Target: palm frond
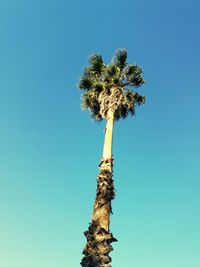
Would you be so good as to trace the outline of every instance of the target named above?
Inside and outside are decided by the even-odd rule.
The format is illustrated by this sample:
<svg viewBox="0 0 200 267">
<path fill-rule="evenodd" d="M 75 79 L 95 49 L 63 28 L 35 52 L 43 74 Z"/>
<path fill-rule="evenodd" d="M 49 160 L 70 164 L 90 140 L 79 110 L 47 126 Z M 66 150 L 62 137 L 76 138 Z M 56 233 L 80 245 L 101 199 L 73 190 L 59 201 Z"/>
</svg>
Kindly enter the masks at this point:
<svg viewBox="0 0 200 267">
<path fill-rule="evenodd" d="M 141 68 L 137 65 L 129 64 L 125 69 L 123 75 L 124 75 L 124 79 L 125 81 L 124 85 L 129 85 L 133 86 L 138 87 L 145 83 L 145 82 L 142 75 L 143 73 Z"/>
<path fill-rule="evenodd" d="M 82 76 L 79 82 L 79 88 L 84 90 L 87 89 L 87 90 L 91 89 L 93 84 L 91 78 L 90 78 L 86 76 Z"/>
<path fill-rule="evenodd" d="M 126 64 L 127 57 L 127 53 L 126 49 L 118 49 L 115 53 L 114 58 L 113 56 L 112 62 L 113 64 L 120 68 L 121 71 L 124 67 L 125 67 L 127 63 Z"/>
<path fill-rule="evenodd" d="M 136 73 L 137 71 L 138 73 L 138 66 L 133 64 L 130 64 L 125 68 L 124 72 L 126 73 L 124 74 L 128 76 Z"/>
<path fill-rule="evenodd" d="M 93 54 L 95 55 L 90 56 L 89 60 L 90 66 L 90 70 L 94 72 L 96 74 L 101 74 L 101 73 L 103 69 L 104 64 L 103 61 L 102 56 L 98 54 Z"/>
<path fill-rule="evenodd" d="M 128 115 L 129 114 L 127 106 L 124 104 L 120 104 L 122 105 L 119 105 L 115 112 L 115 120 L 118 120 L 122 118 L 123 119 L 125 119 Z"/>
<path fill-rule="evenodd" d="M 86 92 L 82 95 L 82 103 L 81 105 L 83 109 L 87 109 L 92 107 L 93 105 L 93 103 L 98 102 L 98 94 L 95 90 L 91 90 Z"/>
<path fill-rule="evenodd" d="M 106 72 L 111 78 L 117 74 L 117 66 L 112 64 L 108 65 L 108 66 L 106 70 Z"/>
<path fill-rule="evenodd" d="M 97 82 L 93 84 L 93 86 L 94 90 L 95 90 L 100 93 L 103 89 L 104 88 L 102 83 L 101 82 Z"/>
<path fill-rule="evenodd" d="M 100 113 L 100 104 L 98 99 L 98 95 L 99 93 L 95 90 L 91 90 L 89 91 L 88 91 L 82 95 L 82 101 L 81 106 L 83 110 L 89 109 L 91 114 L 91 116 L 94 120 L 98 121 L 102 120 L 102 117 Z"/>
<path fill-rule="evenodd" d="M 99 122 L 103 120 L 103 119 L 100 113 L 99 112 L 95 112 L 91 111 L 91 118 L 95 121 L 99 121 Z"/>
<path fill-rule="evenodd" d="M 135 97 L 134 95 L 136 103 L 139 105 L 144 104 L 146 100 L 145 96 L 142 96 L 137 93 L 135 93 Z"/>
</svg>

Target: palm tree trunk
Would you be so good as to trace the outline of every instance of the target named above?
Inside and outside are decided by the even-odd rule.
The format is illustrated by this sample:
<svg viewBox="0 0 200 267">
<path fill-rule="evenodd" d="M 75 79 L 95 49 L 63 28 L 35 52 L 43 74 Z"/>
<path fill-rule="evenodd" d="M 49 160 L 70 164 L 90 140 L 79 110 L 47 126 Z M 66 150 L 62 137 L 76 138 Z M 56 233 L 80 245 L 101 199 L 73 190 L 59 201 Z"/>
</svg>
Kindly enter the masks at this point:
<svg viewBox="0 0 200 267">
<path fill-rule="evenodd" d="M 111 258 L 108 254 L 113 250 L 111 244 L 112 242 L 117 241 L 110 232 L 109 225 L 110 227 L 110 215 L 112 212 L 111 200 L 115 198 L 114 186 L 112 177 L 113 175 L 112 141 L 113 139 L 114 116 L 113 112 L 109 110 L 105 134 L 105 139 L 104 144 L 103 155 L 99 167 L 100 171 L 97 180 L 97 188 L 96 197 L 93 209 L 92 220 L 88 230 L 84 233 L 87 239 L 87 243 L 83 251 L 84 256 L 81 262 L 81 266 L 86 267 L 110 267 Z"/>
<path fill-rule="evenodd" d="M 103 159 L 108 160 L 108 159 L 112 159 L 112 144 L 113 136 L 114 120 L 114 115 L 112 111 L 108 111 L 108 116 L 107 123 L 105 131 L 105 138 L 104 142 L 103 155 L 102 154 Z"/>
</svg>

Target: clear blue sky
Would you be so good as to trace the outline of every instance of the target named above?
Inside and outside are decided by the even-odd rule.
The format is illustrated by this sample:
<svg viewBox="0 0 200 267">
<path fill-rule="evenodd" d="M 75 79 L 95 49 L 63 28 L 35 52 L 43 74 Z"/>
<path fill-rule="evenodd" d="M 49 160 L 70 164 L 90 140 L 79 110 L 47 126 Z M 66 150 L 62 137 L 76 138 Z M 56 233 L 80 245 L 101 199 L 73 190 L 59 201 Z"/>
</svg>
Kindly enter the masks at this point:
<svg viewBox="0 0 200 267">
<path fill-rule="evenodd" d="M 113 267 L 200 267 L 200 196 L 199 192 L 200 182 L 200 104 L 199 75 L 200 67 L 200 2 L 196 0 L 151 0 L 125 0 L 121 1 L 97 0 L 74 1 L 68 0 L 47 1 L 43 0 L 1 0 L 0 5 L 0 247 L 0 267 L 79 267 L 82 249 L 85 244 L 85 238 L 82 233 L 88 228 L 96 189 L 96 176 L 98 172 L 98 163 L 102 152 L 104 123 L 98 124 L 93 123 L 88 114 L 80 111 L 80 93 L 77 88 L 77 82 L 87 61 L 89 55 L 95 52 L 101 53 L 106 61 L 110 60 L 116 48 L 127 48 L 129 63 L 138 63 L 144 70 L 144 76 L 148 84 L 138 90 L 147 97 L 146 105 L 137 109 L 137 116 L 117 123 L 115 128 L 114 145 L 115 169 L 114 174 L 117 196 L 113 204 L 112 231 L 120 242 L 114 244 Z"/>
</svg>

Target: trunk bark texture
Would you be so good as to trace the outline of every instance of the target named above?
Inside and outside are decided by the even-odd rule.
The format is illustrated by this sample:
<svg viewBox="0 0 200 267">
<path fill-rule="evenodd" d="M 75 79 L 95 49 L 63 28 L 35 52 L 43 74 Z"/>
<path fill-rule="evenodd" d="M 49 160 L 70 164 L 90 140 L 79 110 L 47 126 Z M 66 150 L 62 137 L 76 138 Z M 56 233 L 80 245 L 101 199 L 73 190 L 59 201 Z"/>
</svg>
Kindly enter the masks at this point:
<svg viewBox="0 0 200 267">
<path fill-rule="evenodd" d="M 117 241 L 113 236 L 109 229 L 110 223 L 110 215 L 112 212 L 111 200 L 115 197 L 114 187 L 113 178 L 112 180 L 113 172 L 112 143 L 113 136 L 114 116 L 113 111 L 109 111 L 105 133 L 105 139 L 104 144 L 103 155 L 99 167 L 100 172 L 97 178 L 97 188 L 96 197 L 93 209 L 92 220 L 88 230 L 84 233 L 87 239 L 87 243 L 83 251 L 84 256 L 81 262 L 81 267 L 110 267 L 111 258 L 109 254 L 113 249 L 110 243 Z"/>
</svg>

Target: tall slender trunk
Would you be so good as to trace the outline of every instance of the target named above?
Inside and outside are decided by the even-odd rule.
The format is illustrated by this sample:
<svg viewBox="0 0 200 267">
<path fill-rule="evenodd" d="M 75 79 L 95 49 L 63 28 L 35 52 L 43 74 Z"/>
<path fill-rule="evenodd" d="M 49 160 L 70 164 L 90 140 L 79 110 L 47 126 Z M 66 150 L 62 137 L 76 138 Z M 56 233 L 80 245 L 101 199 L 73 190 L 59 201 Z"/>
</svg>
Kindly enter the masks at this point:
<svg viewBox="0 0 200 267">
<path fill-rule="evenodd" d="M 113 136 L 114 120 L 114 115 L 112 111 L 108 111 L 108 117 L 105 132 L 105 138 L 104 142 L 103 155 L 102 154 L 103 159 L 108 160 L 108 159 L 112 159 L 112 148 Z"/>
<path fill-rule="evenodd" d="M 101 161 L 99 167 L 100 172 L 97 178 L 97 187 L 95 203 L 94 204 L 91 223 L 87 231 L 84 233 L 87 239 L 87 243 L 83 251 L 84 256 L 80 264 L 84 267 L 110 267 L 111 258 L 109 254 L 113 249 L 111 245 L 112 242 L 117 241 L 110 232 L 110 215 L 112 212 L 111 200 L 115 198 L 114 186 L 112 177 L 113 175 L 113 169 L 112 146 L 113 135 L 114 119 L 114 114 L 112 111 L 108 111 L 108 117 L 106 126 L 103 153 Z"/>
</svg>

